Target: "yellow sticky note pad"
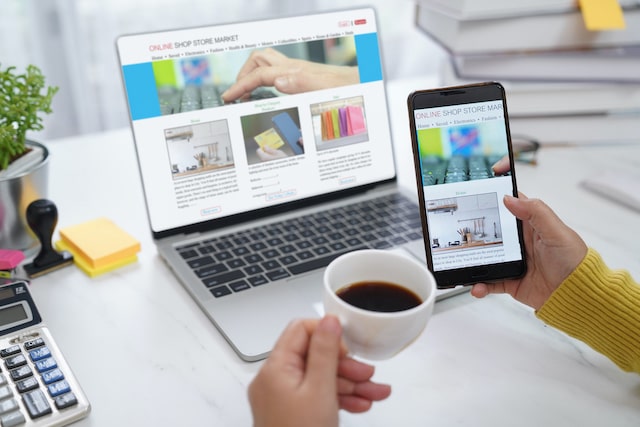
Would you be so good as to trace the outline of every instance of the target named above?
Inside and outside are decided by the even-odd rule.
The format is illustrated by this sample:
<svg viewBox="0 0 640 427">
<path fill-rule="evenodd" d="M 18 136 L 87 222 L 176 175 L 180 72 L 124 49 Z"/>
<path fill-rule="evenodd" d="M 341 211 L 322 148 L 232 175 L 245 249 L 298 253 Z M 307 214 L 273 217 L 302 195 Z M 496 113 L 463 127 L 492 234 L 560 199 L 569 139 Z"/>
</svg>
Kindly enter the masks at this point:
<svg viewBox="0 0 640 427">
<path fill-rule="evenodd" d="M 268 146 L 274 149 L 277 149 L 284 145 L 284 142 L 274 128 L 271 128 L 255 136 L 254 138 L 257 144 L 262 148 Z"/>
<path fill-rule="evenodd" d="M 60 229 L 59 233 L 62 241 L 67 246 L 73 254 L 81 256 L 91 268 L 98 269 L 111 266 L 119 261 L 132 258 L 140 251 L 140 243 L 133 237 L 107 218 L 100 218 Z"/>
<path fill-rule="evenodd" d="M 110 264 L 104 265 L 99 268 L 95 268 L 79 253 L 74 252 L 72 248 L 67 245 L 64 241 L 58 240 L 55 244 L 56 249 L 60 251 L 69 251 L 74 257 L 74 262 L 77 267 L 90 277 L 94 277 L 114 270 L 137 261 L 138 257 L 135 255 L 118 260 Z"/>
<path fill-rule="evenodd" d="M 619 4 L 618 0 L 579 0 L 579 4 L 581 9 L 586 28 L 591 31 L 612 30 L 617 30 L 626 28 L 622 9 Z"/>
</svg>

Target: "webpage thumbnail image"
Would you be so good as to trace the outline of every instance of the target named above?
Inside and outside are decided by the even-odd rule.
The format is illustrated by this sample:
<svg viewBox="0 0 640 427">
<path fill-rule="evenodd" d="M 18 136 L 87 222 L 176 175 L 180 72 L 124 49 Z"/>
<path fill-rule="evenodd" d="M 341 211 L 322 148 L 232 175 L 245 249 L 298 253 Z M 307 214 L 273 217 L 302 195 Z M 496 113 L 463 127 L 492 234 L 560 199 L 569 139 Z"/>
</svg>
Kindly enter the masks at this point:
<svg viewBox="0 0 640 427">
<path fill-rule="evenodd" d="M 172 128 L 164 130 L 165 140 L 170 161 L 170 166 L 173 179 L 177 179 L 185 177 L 234 167 L 234 161 L 227 121 L 223 120 L 215 121 Z"/>
<path fill-rule="evenodd" d="M 297 108 L 291 108 L 273 111 L 240 117 L 248 165 L 253 165 L 268 161 L 281 159 L 304 154 L 304 144 L 300 127 L 299 113 Z"/>
<path fill-rule="evenodd" d="M 432 252 L 448 252 L 457 250 L 478 249 L 489 247 L 502 246 L 503 241 L 500 220 L 497 193 L 487 193 L 434 200 L 427 201 L 427 216 Z"/>
<path fill-rule="evenodd" d="M 273 87 L 263 87 L 258 84 L 264 80 L 257 69 L 261 66 L 302 68 L 301 62 L 292 62 L 287 59 L 335 66 L 350 67 L 352 79 L 338 81 L 312 82 L 324 86 L 313 89 L 321 89 L 358 83 L 359 79 L 354 36 L 273 46 L 265 49 L 245 49 L 243 45 L 239 45 L 237 50 L 230 50 L 204 55 L 154 61 L 152 66 L 160 108 L 161 115 L 165 115 L 216 107 L 229 103 L 269 98 L 284 95 Z M 250 91 L 232 99 L 223 100 L 222 95 L 242 76 L 247 77 L 244 84 Z M 314 75 L 307 70 L 304 75 Z"/>
<path fill-rule="evenodd" d="M 368 141 L 369 140 L 364 105 L 364 100 L 362 96 L 314 104 L 310 106 L 314 131 L 315 143 L 318 151 L 345 146 Z"/>
<path fill-rule="evenodd" d="M 506 129 L 502 120 L 447 127 L 422 129 L 417 131 L 417 136 L 422 167 L 423 186 L 426 186 L 491 178 L 495 176 L 491 168 L 494 163 L 508 153 L 508 149 L 506 137 Z"/>
</svg>

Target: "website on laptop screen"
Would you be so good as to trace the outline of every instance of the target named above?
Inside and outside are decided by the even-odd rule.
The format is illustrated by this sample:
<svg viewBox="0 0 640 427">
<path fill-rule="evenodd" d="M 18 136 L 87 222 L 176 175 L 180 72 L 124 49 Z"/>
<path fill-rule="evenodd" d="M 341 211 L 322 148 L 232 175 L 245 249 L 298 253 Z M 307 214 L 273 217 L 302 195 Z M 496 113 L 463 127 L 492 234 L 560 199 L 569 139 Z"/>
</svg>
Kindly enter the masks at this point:
<svg viewBox="0 0 640 427">
<path fill-rule="evenodd" d="M 372 8 L 281 19 L 157 33 L 123 36 L 117 42 L 152 230 L 159 232 L 214 219 L 393 178 L 395 173 L 375 18 Z M 282 82 L 290 85 L 273 86 L 273 77 L 291 77 Z M 305 89 L 301 92 L 288 93 L 296 84 Z"/>
</svg>

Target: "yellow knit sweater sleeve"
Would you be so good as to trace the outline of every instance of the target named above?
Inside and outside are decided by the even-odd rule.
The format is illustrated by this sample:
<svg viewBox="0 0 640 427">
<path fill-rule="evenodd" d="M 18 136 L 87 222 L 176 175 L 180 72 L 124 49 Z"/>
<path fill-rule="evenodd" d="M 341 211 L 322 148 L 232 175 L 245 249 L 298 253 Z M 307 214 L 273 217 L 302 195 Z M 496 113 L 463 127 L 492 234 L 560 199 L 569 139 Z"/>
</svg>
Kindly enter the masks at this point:
<svg viewBox="0 0 640 427">
<path fill-rule="evenodd" d="M 561 284 L 535 315 L 544 322 L 584 342 L 609 358 L 623 370 L 640 373 L 640 284 L 635 282 L 627 271 L 614 271 L 608 268 L 596 251 L 590 248 L 585 258 L 572 274 Z"/>
</svg>

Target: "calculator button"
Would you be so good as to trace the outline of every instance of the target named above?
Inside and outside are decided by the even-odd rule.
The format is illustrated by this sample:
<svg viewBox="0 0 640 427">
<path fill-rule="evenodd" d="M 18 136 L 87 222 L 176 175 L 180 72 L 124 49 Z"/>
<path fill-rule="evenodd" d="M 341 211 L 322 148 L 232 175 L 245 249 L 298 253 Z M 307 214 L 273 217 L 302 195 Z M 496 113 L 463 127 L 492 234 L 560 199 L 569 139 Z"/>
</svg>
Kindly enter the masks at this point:
<svg viewBox="0 0 640 427">
<path fill-rule="evenodd" d="M 58 409 L 64 409 L 77 404 L 78 402 L 76 396 L 71 392 L 65 394 L 57 396 L 54 399 L 55 404 Z"/>
<path fill-rule="evenodd" d="M 7 369 L 12 369 L 21 366 L 26 365 L 27 361 L 24 355 L 20 354 L 19 354 L 17 355 L 16 355 L 6 359 L 5 362 Z"/>
<path fill-rule="evenodd" d="M 49 357 L 49 358 L 35 362 L 35 366 L 38 372 L 41 373 L 52 369 L 57 367 L 57 364 L 55 360 L 51 357 Z"/>
<path fill-rule="evenodd" d="M 62 380 L 55 383 L 53 383 L 47 386 L 49 393 L 51 397 L 55 397 L 62 394 L 70 391 L 71 390 L 69 385 L 67 381 L 66 380 Z"/>
<path fill-rule="evenodd" d="M 1 401 L 0 402 L 0 414 L 4 414 L 19 408 L 18 403 L 14 398 L 8 398 L 10 399 L 5 399 Z"/>
<path fill-rule="evenodd" d="M 37 338 L 37 339 L 29 341 L 27 341 L 24 345 L 24 346 L 26 350 L 30 350 L 44 345 L 44 340 L 41 338 Z"/>
<path fill-rule="evenodd" d="M 64 379 L 64 375 L 60 369 L 57 368 L 50 371 L 42 373 L 41 377 L 45 385 L 46 384 L 50 384 L 59 380 Z"/>
<path fill-rule="evenodd" d="M 4 387 L 0 387 L 0 400 L 4 399 L 8 397 L 12 397 L 13 396 L 13 392 L 9 386 L 2 386 Z"/>
<path fill-rule="evenodd" d="M 0 424 L 3 427 L 14 427 L 25 423 L 26 421 L 24 415 L 18 411 L 8 413 L 4 415 L 0 416 Z"/>
<path fill-rule="evenodd" d="M 52 412 L 52 410 L 48 401 L 41 389 L 39 389 L 23 394 L 22 398 L 31 418 L 34 419 L 43 416 Z"/>
<path fill-rule="evenodd" d="M 20 353 L 21 349 L 18 345 L 16 345 L 0 350 L 0 356 L 3 358 L 19 353 Z"/>
<path fill-rule="evenodd" d="M 10 370 L 10 375 L 13 381 L 17 381 L 23 379 L 32 375 L 33 373 L 30 367 L 28 366 L 23 366 L 18 368 L 11 371 Z"/>
<path fill-rule="evenodd" d="M 22 393 L 35 389 L 39 387 L 39 383 L 35 377 L 30 377 L 23 380 L 16 382 L 16 387 L 18 391 L 18 392 Z"/>
<path fill-rule="evenodd" d="M 43 359 L 48 357 L 52 354 L 51 353 L 48 347 L 44 346 L 34 350 L 31 350 L 29 353 L 31 360 L 35 362 L 35 361 Z"/>
</svg>

